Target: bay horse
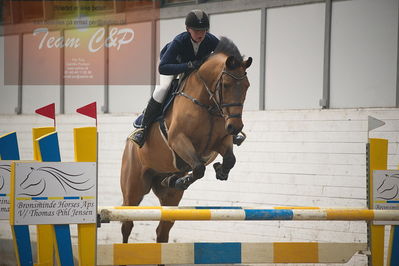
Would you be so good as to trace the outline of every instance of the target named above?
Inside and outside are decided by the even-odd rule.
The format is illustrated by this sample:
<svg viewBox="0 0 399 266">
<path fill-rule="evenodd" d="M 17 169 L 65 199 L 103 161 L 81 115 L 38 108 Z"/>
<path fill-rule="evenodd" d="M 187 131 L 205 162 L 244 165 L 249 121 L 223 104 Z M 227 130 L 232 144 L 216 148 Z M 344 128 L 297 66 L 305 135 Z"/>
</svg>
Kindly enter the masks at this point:
<svg viewBox="0 0 399 266">
<path fill-rule="evenodd" d="M 154 123 L 149 130 L 147 139 L 143 147 L 139 148 L 133 141 L 127 139 L 122 159 L 120 184 L 123 195 L 123 206 L 138 206 L 144 197 L 151 189 L 158 198 L 162 206 L 178 206 L 185 190 L 191 184 L 204 176 L 205 167 L 215 159 L 218 153 L 223 157 L 222 163 L 215 163 L 216 179 L 227 180 L 229 172 L 234 165 L 236 161 L 233 151 L 233 140 L 232 135 L 238 134 L 243 129 L 242 114 L 243 106 L 249 84 L 246 71 L 252 62 L 252 57 L 244 60 L 235 44 L 227 38 L 222 37 L 215 51 L 201 66 L 198 70 L 191 73 L 180 87 L 171 106 L 164 116 L 164 123 L 160 122 Z M 158 243 L 168 242 L 170 230 L 174 223 L 169 221 L 160 221 L 156 230 Z M 121 227 L 123 243 L 127 243 L 133 227 L 133 221 L 124 221 Z M 162 123 L 166 132 L 162 134 Z"/>
</svg>

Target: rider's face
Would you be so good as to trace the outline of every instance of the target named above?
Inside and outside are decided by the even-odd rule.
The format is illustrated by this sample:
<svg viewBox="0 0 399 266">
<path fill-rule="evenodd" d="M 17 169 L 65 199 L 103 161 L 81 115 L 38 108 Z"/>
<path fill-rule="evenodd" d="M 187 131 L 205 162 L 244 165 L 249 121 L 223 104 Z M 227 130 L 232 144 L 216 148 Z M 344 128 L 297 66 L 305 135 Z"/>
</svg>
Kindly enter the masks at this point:
<svg viewBox="0 0 399 266">
<path fill-rule="evenodd" d="M 203 40 L 207 31 L 205 30 L 195 30 L 191 28 L 187 28 L 188 32 L 190 33 L 191 37 L 194 42 L 199 43 Z"/>
</svg>

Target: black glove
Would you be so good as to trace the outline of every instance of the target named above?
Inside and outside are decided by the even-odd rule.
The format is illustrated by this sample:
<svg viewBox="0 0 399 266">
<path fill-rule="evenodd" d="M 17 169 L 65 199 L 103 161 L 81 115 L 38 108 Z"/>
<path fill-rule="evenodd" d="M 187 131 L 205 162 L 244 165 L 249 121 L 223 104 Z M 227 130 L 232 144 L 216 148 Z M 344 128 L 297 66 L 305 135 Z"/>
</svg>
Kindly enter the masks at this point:
<svg viewBox="0 0 399 266">
<path fill-rule="evenodd" d="M 193 61 L 189 61 L 188 64 L 188 68 L 191 69 L 197 69 L 202 65 L 203 61 L 201 60 L 195 60 Z"/>
</svg>

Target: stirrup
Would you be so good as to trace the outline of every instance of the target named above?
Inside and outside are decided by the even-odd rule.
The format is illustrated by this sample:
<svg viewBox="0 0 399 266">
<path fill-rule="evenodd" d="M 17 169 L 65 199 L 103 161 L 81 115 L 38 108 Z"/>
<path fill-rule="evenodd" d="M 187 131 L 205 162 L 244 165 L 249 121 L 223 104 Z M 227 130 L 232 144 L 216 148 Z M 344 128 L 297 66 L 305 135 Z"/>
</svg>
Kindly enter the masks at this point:
<svg viewBox="0 0 399 266">
<path fill-rule="evenodd" d="M 141 148 L 144 144 L 145 140 L 144 133 L 144 128 L 138 128 L 132 132 L 128 137 L 128 141 L 129 140 L 135 143 Z"/>
<path fill-rule="evenodd" d="M 242 131 L 238 134 L 233 136 L 233 144 L 237 145 L 238 146 L 239 146 L 244 142 L 246 138 L 246 134 Z"/>
</svg>

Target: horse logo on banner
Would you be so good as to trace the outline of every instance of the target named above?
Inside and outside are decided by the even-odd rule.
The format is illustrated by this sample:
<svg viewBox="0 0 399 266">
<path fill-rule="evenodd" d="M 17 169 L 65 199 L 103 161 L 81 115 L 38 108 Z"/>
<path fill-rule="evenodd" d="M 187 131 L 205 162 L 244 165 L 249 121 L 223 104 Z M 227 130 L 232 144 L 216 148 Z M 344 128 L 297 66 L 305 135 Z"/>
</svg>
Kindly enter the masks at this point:
<svg viewBox="0 0 399 266">
<path fill-rule="evenodd" d="M 95 185 L 88 183 L 89 179 L 82 180 L 83 173 L 74 174 L 65 172 L 53 167 L 42 167 L 38 168 L 30 167 L 30 171 L 21 183 L 20 187 L 24 192 L 18 194 L 21 196 L 39 196 L 43 194 L 46 190 L 46 188 L 51 188 L 58 187 L 62 189 L 65 193 L 79 191 L 86 191 L 91 189 Z"/>
<path fill-rule="evenodd" d="M 399 192 L 399 174 L 384 174 L 384 178 L 382 179 L 380 184 L 377 189 L 378 196 L 377 194 L 376 196 L 377 199 L 386 200 L 393 200 L 398 198 Z"/>
<path fill-rule="evenodd" d="M 6 184 L 10 182 L 6 181 L 6 177 L 9 178 L 10 172 L 10 165 L 0 165 L 0 195 L 4 189 L 5 192 L 6 190 Z"/>
</svg>

